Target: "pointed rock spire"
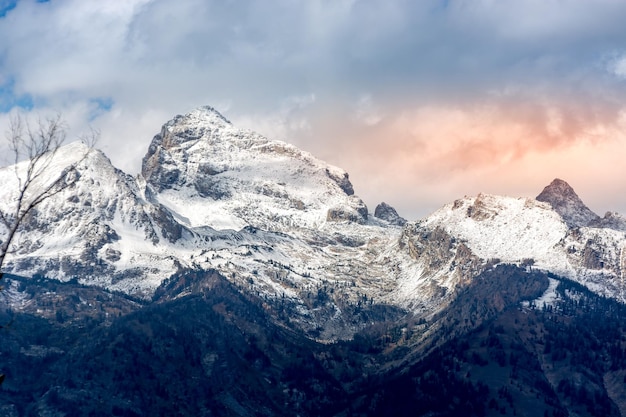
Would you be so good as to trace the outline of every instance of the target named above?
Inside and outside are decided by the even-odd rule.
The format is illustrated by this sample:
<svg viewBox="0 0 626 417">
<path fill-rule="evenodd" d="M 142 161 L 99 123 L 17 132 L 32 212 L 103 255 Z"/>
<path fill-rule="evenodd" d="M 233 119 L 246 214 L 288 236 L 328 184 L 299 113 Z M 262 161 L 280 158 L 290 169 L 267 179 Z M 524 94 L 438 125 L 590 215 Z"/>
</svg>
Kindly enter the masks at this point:
<svg viewBox="0 0 626 417">
<path fill-rule="evenodd" d="M 405 219 L 398 215 L 397 211 L 391 206 L 384 202 L 381 202 L 375 209 L 374 217 L 375 217 L 386 221 L 393 225 L 403 226 L 407 223 L 406 219 Z"/>
<path fill-rule="evenodd" d="M 552 207 L 563 219 L 569 228 L 574 227 L 587 226 L 592 222 L 599 221 L 599 216 L 592 211 L 586 206 L 568 183 L 558 178 L 555 179 L 547 186 L 543 190 L 536 198 L 536 200 L 549 203 Z"/>
</svg>

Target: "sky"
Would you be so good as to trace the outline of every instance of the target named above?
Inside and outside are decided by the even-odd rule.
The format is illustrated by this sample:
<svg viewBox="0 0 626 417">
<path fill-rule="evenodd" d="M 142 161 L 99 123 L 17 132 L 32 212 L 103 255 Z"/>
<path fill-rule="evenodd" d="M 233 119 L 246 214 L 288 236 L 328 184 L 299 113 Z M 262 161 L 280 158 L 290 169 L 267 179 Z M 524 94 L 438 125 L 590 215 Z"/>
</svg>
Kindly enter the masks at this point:
<svg viewBox="0 0 626 417">
<path fill-rule="evenodd" d="M 284 140 L 348 172 L 356 192 L 372 210 L 382 200 L 394 206 L 403 216 L 413 221 L 456 199 L 479 192 L 533 198 L 556 177 L 566 180 L 589 206 L 601 215 L 610 210 L 626 214 L 626 6 L 625 0 L 181 0 L 0 0 L 0 131 L 7 131 L 9 118 L 19 113 L 33 119 L 60 113 L 72 139 L 93 128 L 100 132 L 99 146 L 119 169 L 137 175 L 149 143 L 165 121 L 203 105 L 211 105 L 237 126 L 252 129 L 272 139 Z"/>
</svg>

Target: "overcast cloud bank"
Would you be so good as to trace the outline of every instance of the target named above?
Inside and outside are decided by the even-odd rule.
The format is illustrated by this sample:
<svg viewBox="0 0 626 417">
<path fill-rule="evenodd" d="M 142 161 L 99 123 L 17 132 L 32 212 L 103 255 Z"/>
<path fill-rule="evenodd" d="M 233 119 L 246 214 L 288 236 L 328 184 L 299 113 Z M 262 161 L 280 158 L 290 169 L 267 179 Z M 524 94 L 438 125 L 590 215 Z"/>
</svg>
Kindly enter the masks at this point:
<svg viewBox="0 0 626 417">
<path fill-rule="evenodd" d="M 444 1 L 266 1 L 144 0 L 94 1 L 74 0 L 41 2 L 0 0 L 0 125 L 5 131 L 10 114 L 19 111 L 38 114 L 61 113 L 76 135 L 92 126 L 103 133 L 100 145 L 118 167 L 135 174 L 152 137 L 167 119 L 206 103 L 215 107 L 234 123 L 292 143 L 350 172 L 358 194 L 371 206 L 383 200 L 395 205 L 404 216 L 414 219 L 459 196 L 483 192 L 534 196 L 555 176 L 568 180 L 594 209 L 626 211 L 626 166 L 619 158 L 626 150 L 626 2 L 614 0 L 531 0 L 520 2 L 478 0 Z"/>
</svg>

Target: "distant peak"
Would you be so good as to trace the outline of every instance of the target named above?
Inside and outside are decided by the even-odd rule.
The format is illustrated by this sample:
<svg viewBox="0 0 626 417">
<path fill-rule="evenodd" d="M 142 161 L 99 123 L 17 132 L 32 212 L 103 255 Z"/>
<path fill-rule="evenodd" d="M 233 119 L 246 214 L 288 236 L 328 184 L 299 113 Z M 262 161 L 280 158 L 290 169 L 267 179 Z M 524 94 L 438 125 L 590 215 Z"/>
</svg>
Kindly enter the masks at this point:
<svg viewBox="0 0 626 417">
<path fill-rule="evenodd" d="M 375 209 L 374 217 L 387 221 L 392 224 L 400 226 L 404 226 L 407 222 L 404 218 L 400 217 L 395 209 L 391 206 L 384 202 L 381 202 Z"/>
<path fill-rule="evenodd" d="M 565 181 L 556 177 L 549 185 L 544 188 L 543 192 L 547 191 L 552 193 L 565 194 L 576 194 L 571 186 Z"/>
<path fill-rule="evenodd" d="M 571 186 L 565 181 L 558 178 L 555 178 L 549 185 L 545 187 L 541 193 L 536 198 L 536 200 L 551 203 L 562 203 L 566 201 L 574 201 L 583 205 L 582 201 Z"/>
<path fill-rule="evenodd" d="M 536 198 L 536 200 L 549 203 L 556 212 L 560 214 L 563 219 L 569 227 L 574 227 L 587 226 L 592 222 L 598 220 L 599 216 L 590 210 L 583 202 L 573 189 L 566 181 L 556 178 L 547 186 L 543 190 Z"/>
</svg>

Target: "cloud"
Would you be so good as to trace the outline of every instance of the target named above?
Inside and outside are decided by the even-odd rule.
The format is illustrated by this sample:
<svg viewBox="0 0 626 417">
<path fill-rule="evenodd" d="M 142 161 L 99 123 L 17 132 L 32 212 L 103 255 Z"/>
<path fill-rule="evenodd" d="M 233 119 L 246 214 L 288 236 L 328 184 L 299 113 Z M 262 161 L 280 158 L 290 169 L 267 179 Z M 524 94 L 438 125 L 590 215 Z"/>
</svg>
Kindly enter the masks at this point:
<svg viewBox="0 0 626 417">
<path fill-rule="evenodd" d="M 604 114 L 602 106 L 589 106 L 584 102 L 537 101 L 510 92 L 504 96 L 454 105 L 419 105 L 393 114 L 389 114 L 376 125 L 367 125 L 354 118 L 343 119 L 341 109 L 329 108 L 325 114 L 311 116 L 313 126 L 317 126 L 317 142 L 307 144 L 309 150 L 334 164 L 347 169 L 357 192 L 370 206 L 385 201 L 394 205 L 408 218 L 417 218 L 458 197 L 482 192 L 534 197 L 556 176 L 583 186 L 576 190 L 594 197 L 589 203 L 601 212 L 624 206 L 617 189 L 626 184 L 623 164 L 616 162 L 626 147 L 626 107 L 619 112 L 608 106 Z M 600 190 L 614 190 L 603 197 Z"/>
<path fill-rule="evenodd" d="M 552 80 L 564 88 L 572 87 L 583 77 L 595 76 L 586 66 L 604 51 L 622 43 L 626 33 L 619 18 L 625 16 L 626 7 L 611 1 L 527 2 L 523 6 L 513 2 L 451 1 L 443 9 L 438 1 L 412 2 L 315 1 L 221 2 L 190 0 L 173 3 L 161 0 L 90 2 L 70 0 L 58 3 L 20 2 L 0 23 L 0 33 L 4 41 L 2 68 L 15 76 L 17 87 L 57 106 L 85 95 L 112 96 L 115 102 L 137 105 L 159 100 L 194 101 L 204 97 L 218 101 L 231 100 L 235 108 L 250 111 L 270 97 L 274 106 L 287 97 L 309 93 L 359 96 L 364 91 L 375 97 L 413 94 L 427 100 L 483 93 L 488 89 Z"/>
<path fill-rule="evenodd" d="M 626 80 L 626 54 L 622 55 L 619 55 L 611 59 L 608 65 L 608 71 L 612 73 L 621 79 Z"/>
<path fill-rule="evenodd" d="M 374 102 L 370 94 L 366 94 L 361 96 L 358 100 L 354 114 L 355 119 L 369 126 L 378 124 L 383 118 L 380 110 Z"/>
<path fill-rule="evenodd" d="M 262 113 L 258 113 L 254 115 L 239 117 L 236 124 L 240 127 L 246 128 L 260 133 L 272 139 L 294 142 L 294 138 L 311 133 L 311 126 L 307 115 L 308 109 L 316 103 L 316 97 L 313 93 L 308 95 L 288 97 L 281 102 L 278 108 L 267 109 Z"/>
<path fill-rule="evenodd" d="M 544 155 L 574 156 L 567 150 L 585 147 L 597 150 L 620 143 L 625 97 L 626 3 L 615 0 L 531 0 L 520 2 L 484 0 L 366 1 L 359 0 L 229 1 L 183 0 L 113 0 L 99 3 L 71 0 L 40 3 L 33 0 L 0 1 L 0 112 L 9 112 L 25 100 L 34 113 L 61 112 L 76 134 L 92 125 L 102 132 L 101 145 L 120 168 L 135 173 L 151 138 L 168 118 L 206 103 L 215 106 L 235 123 L 295 144 L 349 170 L 356 184 L 362 174 L 362 190 L 372 201 L 377 195 L 406 200 L 402 190 L 388 183 L 418 184 L 425 191 L 435 179 L 439 188 L 453 194 L 473 179 L 486 180 L 484 176 Z M 413 206 L 432 204 L 413 200 Z"/>
</svg>

